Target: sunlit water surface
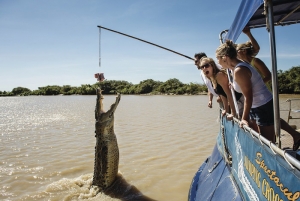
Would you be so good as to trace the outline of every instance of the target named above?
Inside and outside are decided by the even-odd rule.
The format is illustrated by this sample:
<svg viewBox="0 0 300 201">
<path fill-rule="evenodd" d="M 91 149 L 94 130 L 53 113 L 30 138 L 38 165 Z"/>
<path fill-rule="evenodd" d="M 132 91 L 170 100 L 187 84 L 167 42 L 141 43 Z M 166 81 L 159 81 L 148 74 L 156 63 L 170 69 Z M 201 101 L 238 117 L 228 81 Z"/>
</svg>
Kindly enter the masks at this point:
<svg viewBox="0 0 300 201">
<path fill-rule="evenodd" d="M 95 126 L 94 111 L 97 96 L 31 96 L 29 97 L 0 97 L 0 104 L 0 182 L 0 200 L 47 200 L 56 201 L 67 200 L 119 200 L 96 192 L 91 186 L 94 167 Z M 118 141 L 120 152 L 120 159 L 119 170 L 128 183 L 134 186 L 145 195 L 153 199 L 161 201 L 180 201 L 187 200 L 191 180 L 201 164 L 211 154 L 219 129 L 217 104 L 211 109 L 207 107 L 207 96 L 144 96 L 122 95 L 120 103 L 115 113 L 115 131 Z M 104 106 L 106 111 L 115 100 L 115 96 L 105 96 Z M 287 97 L 282 97 L 279 103 L 286 108 L 285 101 Z"/>
</svg>

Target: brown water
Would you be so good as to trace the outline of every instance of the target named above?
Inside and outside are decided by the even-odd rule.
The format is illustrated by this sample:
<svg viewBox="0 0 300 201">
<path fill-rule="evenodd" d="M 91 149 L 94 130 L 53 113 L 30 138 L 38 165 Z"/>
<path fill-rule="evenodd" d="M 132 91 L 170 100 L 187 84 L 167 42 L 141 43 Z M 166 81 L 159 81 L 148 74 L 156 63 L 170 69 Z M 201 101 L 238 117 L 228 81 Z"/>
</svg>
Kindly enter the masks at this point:
<svg viewBox="0 0 300 201">
<path fill-rule="evenodd" d="M 94 130 L 94 110 L 97 96 L 31 96 L 29 97 L 0 97 L 0 162 L 0 200 L 101 200 L 116 200 L 95 191 L 91 186 L 93 173 L 95 137 Z M 119 171 L 129 184 L 134 186 L 145 195 L 153 199 L 161 201 L 186 201 L 191 180 L 201 164 L 211 153 L 219 130 L 217 104 L 211 109 L 207 107 L 207 96 L 143 96 L 123 95 L 115 114 L 115 132 L 117 136 L 120 152 L 120 160 Z M 115 100 L 115 96 L 105 96 L 104 106 L 107 110 Z M 286 107 L 286 96 L 279 100 L 282 106 Z"/>
</svg>

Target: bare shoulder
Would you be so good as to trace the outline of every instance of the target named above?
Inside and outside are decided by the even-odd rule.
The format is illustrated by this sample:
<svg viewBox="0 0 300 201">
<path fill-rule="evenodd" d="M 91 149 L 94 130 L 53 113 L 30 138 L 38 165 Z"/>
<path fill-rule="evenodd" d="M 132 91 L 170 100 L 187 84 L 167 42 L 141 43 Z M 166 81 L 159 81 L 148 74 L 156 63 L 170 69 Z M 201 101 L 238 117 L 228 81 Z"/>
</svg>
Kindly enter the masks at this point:
<svg viewBox="0 0 300 201">
<path fill-rule="evenodd" d="M 250 69 L 248 67 L 244 66 L 238 66 L 234 71 L 234 75 L 240 77 L 250 76 L 252 75 Z"/>
<path fill-rule="evenodd" d="M 261 59 L 257 58 L 255 58 L 254 63 L 256 65 L 265 65 L 263 61 Z"/>
<path fill-rule="evenodd" d="M 225 75 L 225 73 L 220 71 L 220 73 L 219 71 L 216 75 L 216 79 L 219 84 L 223 85 L 224 84 L 228 84 L 228 78 L 226 73 Z"/>
<path fill-rule="evenodd" d="M 216 78 L 221 78 L 227 75 L 223 72 L 221 71 L 220 71 L 216 74 Z"/>
<path fill-rule="evenodd" d="M 221 80 L 227 79 L 227 76 L 224 72 L 220 71 L 216 74 L 216 78 L 218 81 Z"/>
</svg>

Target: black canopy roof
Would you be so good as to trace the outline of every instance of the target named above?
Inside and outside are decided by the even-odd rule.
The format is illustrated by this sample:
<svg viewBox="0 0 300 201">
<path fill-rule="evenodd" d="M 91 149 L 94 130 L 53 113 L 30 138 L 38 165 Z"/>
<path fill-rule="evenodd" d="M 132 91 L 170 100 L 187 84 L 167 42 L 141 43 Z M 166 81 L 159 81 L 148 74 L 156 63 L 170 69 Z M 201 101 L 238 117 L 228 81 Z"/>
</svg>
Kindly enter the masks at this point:
<svg viewBox="0 0 300 201">
<path fill-rule="evenodd" d="M 266 27 L 267 14 L 268 8 L 264 7 L 266 6 L 265 1 L 272 1 L 273 7 L 272 6 L 273 12 L 273 21 L 275 26 L 281 25 L 282 26 L 292 24 L 300 23 L 300 0 L 242 0 L 238 10 L 235 18 L 224 39 L 229 39 L 235 42 L 239 36 L 245 26 L 252 28 Z"/>
<path fill-rule="evenodd" d="M 287 25 L 291 24 L 300 23 L 300 1 L 298 0 L 273 0 L 274 25 L 276 26 L 281 25 Z M 255 27 L 259 27 L 266 26 L 266 16 L 264 15 L 265 11 L 264 4 L 262 4 L 254 14 L 251 18 L 247 24 L 249 26 L 255 28 Z"/>
</svg>

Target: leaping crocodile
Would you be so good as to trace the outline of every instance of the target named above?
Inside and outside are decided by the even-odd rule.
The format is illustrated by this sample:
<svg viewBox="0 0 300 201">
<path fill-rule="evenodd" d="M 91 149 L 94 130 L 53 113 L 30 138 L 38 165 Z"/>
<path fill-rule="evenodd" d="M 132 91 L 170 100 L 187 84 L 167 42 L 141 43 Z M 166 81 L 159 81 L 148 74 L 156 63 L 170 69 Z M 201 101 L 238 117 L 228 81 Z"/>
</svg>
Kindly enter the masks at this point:
<svg viewBox="0 0 300 201">
<path fill-rule="evenodd" d="M 116 136 L 114 132 L 114 113 L 120 101 L 120 93 L 116 98 L 115 103 L 111 105 L 110 109 L 106 112 L 104 112 L 103 103 L 103 96 L 101 92 L 101 89 L 97 89 L 97 96 L 95 112 L 95 117 L 96 121 L 95 125 L 96 131 L 95 130 L 96 136 L 95 157 L 94 172 L 92 185 L 97 186 L 99 191 L 114 198 L 118 198 L 124 201 L 157 201 L 144 195 L 134 186 L 130 184 L 118 173 L 119 157 L 119 150 Z"/>
<path fill-rule="evenodd" d="M 104 112 L 103 103 L 103 97 L 100 89 L 98 87 L 97 92 L 97 97 L 95 111 L 95 117 L 96 121 L 95 126 L 96 132 L 95 130 L 96 136 L 95 134 L 96 139 L 95 154 L 94 173 L 93 180 L 92 184 L 99 187 L 101 192 L 103 191 L 113 184 L 116 179 L 118 174 L 119 156 L 119 150 L 116 136 L 114 132 L 114 113 L 117 107 L 121 97 L 119 93 L 117 97 L 115 103 L 111 105 L 110 109 L 106 112 Z"/>
</svg>

